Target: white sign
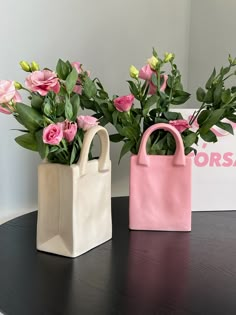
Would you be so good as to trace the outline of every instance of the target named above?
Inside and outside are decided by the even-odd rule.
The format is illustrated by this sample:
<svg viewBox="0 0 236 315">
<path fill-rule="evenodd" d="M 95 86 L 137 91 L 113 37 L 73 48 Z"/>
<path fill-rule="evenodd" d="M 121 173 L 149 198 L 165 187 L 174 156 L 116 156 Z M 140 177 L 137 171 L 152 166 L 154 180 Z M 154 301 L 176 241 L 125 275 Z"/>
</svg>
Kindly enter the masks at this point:
<svg viewBox="0 0 236 315">
<path fill-rule="evenodd" d="M 193 163 L 192 186 L 192 210 L 195 211 L 218 210 L 236 210 L 236 137 L 218 128 L 214 127 L 212 130 L 216 135 L 219 141 L 215 143 L 207 143 L 200 139 L 197 149 L 198 152 L 196 156 L 192 154 Z M 184 118 L 187 119 L 193 114 L 194 109 L 182 109 L 180 111 Z M 235 131 L 236 129 L 236 124 L 231 123 Z M 175 108 L 173 111 L 177 111 Z"/>
</svg>

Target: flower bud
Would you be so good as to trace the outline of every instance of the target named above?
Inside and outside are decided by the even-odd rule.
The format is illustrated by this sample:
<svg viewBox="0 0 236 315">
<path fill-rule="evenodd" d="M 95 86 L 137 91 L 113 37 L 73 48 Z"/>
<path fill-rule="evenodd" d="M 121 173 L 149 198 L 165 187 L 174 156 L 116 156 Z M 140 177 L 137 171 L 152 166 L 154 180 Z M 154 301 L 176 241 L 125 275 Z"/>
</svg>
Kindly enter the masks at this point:
<svg viewBox="0 0 236 315">
<path fill-rule="evenodd" d="M 34 61 L 32 62 L 31 63 L 31 70 L 34 71 L 38 71 L 40 68 L 38 64 Z"/>
<path fill-rule="evenodd" d="M 131 65 L 129 71 L 131 79 L 132 78 L 137 79 L 139 74 L 139 72 L 137 68 L 135 66 Z"/>
<path fill-rule="evenodd" d="M 166 63 L 173 60 L 175 56 L 173 53 L 168 53 L 167 51 L 164 55 L 164 62 Z"/>
<path fill-rule="evenodd" d="M 29 63 L 25 61 L 22 61 L 19 63 L 22 69 L 23 70 L 27 72 L 31 72 L 31 68 Z"/>
<path fill-rule="evenodd" d="M 233 59 L 229 53 L 228 60 L 231 65 L 233 63 Z"/>
<path fill-rule="evenodd" d="M 14 85 L 17 90 L 23 89 L 22 88 L 22 86 L 19 82 L 15 81 L 14 80 Z"/>
<path fill-rule="evenodd" d="M 152 57 L 148 59 L 148 64 L 150 65 L 151 69 L 156 70 L 157 65 L 159 61 L 158 60 L 155 56 L 152 56 Z"/>
</svg>

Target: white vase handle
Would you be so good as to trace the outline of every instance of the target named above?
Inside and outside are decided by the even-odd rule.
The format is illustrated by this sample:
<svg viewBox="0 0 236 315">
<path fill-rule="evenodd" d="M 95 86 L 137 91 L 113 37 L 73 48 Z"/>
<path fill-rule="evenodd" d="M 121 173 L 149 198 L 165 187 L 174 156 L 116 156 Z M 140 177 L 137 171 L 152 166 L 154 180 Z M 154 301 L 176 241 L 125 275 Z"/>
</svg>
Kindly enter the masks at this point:
<svg viewBox="0 0 236 315">
<path fill-rule="evenodd" d="M 101 144 L 101 153 L 98 162 L 99 171 L 102 172 L 110 170 L 110 153 L 109 136 L 107 131 L 104 127 L 100 126 L 94 126 L 89 129 L 85 134 L 81 151 L 79 160 L 77 164 L 78 164 L 80 168 L 80 172 L 81 176 L 85 175 L 86 173 L 86 168 L 88 160 L 88 157 L 90 146 L 95 135 L 98 134 Z"/>
</svg>

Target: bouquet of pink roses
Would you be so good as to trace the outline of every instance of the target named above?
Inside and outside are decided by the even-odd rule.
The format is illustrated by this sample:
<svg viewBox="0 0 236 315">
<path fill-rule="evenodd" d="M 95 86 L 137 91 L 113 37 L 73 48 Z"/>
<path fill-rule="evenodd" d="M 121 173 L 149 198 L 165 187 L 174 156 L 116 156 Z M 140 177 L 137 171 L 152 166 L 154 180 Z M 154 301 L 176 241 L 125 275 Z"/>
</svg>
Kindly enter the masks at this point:
<svg viewBox="0 0 236 315">
<path fill-rule="evenodd" d="M 22 125 L 26 128 L 18 130 L 23 133 L 15 139 L 18 144 L 27 149 L 38 151 L 42 159 L 46 159 L 51 162 L 66 164 L 76 163 L 79 157 L 85 131 L 91 127 L 99 123 L 98 119 L 103 115 L 99 114 L 98 105 L 107 100 L 108 96 L 101 83 L 98 79 L 91 80 L 89 71 L 85 71 L 79 62 L 72 62 L 59 60 L 56 67 L 56 72 L 47 68 L 40 70 L 39 65 L 35 62 L 30 63 L 23 61 L 20 64 L 22 69 L 30 74 L 25 79 L 25 86 L 17 82 L 5 80 L 0 80 L 0 112 L 11 115 Z M 79 115 L 78 114 L 80 108 L 90 108 L 97 113 L 96 117 Z M 18 90 L 25 90 L 29 95 L 30 106 L 22 103 L 22 98 Z"/>
</svg>

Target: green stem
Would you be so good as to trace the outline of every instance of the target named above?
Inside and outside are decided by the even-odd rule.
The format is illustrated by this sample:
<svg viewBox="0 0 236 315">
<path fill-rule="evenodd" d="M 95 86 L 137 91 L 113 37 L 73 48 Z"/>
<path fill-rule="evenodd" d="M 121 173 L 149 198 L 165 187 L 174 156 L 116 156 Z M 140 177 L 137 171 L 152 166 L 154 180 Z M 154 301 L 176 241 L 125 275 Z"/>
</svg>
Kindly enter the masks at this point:
<svg viewBox="0 0 236 315">
<path fill-rule="evenodd" d="M 203 102 L 201 106 L 197 112 L 193 112 L 197 114 L 194 115 L 193 113 L 193 115 L 189 122 L 189 126 L 190 124 L 191 126 L 198 117 L 200 113 L 205 106 L 205 102 Z"/>
</svg>

